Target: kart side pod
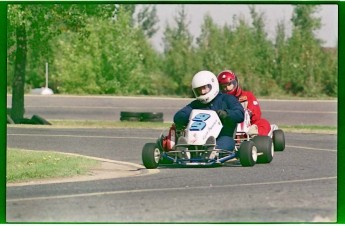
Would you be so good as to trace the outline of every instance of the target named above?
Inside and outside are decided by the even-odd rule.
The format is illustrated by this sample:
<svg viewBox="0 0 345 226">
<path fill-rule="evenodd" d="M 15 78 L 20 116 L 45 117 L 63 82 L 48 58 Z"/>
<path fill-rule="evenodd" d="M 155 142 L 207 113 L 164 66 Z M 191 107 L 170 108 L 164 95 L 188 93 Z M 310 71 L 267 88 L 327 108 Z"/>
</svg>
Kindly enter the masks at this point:
<svg viewBox="0 0 345 226">
<path fill-rule="evenodd" d="M 176 140 L 176 127 L 173 123 L 169 130 L 168 135 L 163 137 L 162 140 L 162 146 L 165 152 L 166 151 L 170 151 L 174 149 L 175 148 Z"/>
</svg>

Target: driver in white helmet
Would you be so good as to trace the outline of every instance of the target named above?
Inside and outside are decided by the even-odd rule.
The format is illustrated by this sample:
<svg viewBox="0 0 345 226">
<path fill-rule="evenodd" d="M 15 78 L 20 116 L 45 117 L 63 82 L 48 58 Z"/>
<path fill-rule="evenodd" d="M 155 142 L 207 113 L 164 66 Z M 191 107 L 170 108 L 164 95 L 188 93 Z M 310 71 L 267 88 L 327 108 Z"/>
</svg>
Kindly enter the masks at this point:
<svg viewBox="0 0 345 226">
<path fill-rule="evenodd" d="M 216 111 L 223 124 L 223 127 L 215 142 L 217 148 L 229 151 L 233 151 L 235 147 L 235 142 L 232 136 L 228 134 L 233 134 L 238 122 L 239 123 L 244 121 L 244 111 L 243 107 L 237 99 L 237 98 L 231 95 L 224 94 L 219 92 L 219 85 L 216 75 L 209 71 L 200 71 L 193 76 L 192 83 L 192 89 L 196 99 L 176 113 L 173 120 L 177 128 L 182 128 L 188 125 L 190 115 L 193 109 L 213 110 Z"/>
</svg>

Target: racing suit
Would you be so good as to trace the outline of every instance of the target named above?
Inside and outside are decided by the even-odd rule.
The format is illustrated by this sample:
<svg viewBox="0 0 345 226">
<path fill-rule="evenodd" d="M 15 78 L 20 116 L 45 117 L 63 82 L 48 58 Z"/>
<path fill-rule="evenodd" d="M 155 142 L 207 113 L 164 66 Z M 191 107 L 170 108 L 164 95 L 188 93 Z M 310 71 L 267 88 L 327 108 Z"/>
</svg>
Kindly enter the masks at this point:
<svg viewBox="0 0 345 226">
<path fill-rule="evenodd" d="M 219 110 L 224 110 L 226 113 L 225 117 L 222 119 L 223 127 L 220 133 L 216 139 L 217 148 L 229 151 L 233 151 L 235 147 L 235 142 L 232 136 L 237 125 L 237 123 L 243 122 L 244 118 L 244 111 L 243 107 L 235 96 L 219 93 L 210 103 L 204 104 L 197 100 L 192 101 L 192 102 L 175 113 L 173 120 L 177 128 L 187 126 L 189 121 L 189 117 L 193 109 L 212 110 L 216 111 Z"/>
<path fill-rule="evenodd" d="M 253 93 L 249 91 L 242 90 L 242 92 L 239 98 L 238 98 L 240 102 L 244 108 L 249 110 L 250 111 L 251 119 L 251 126 L 256 125 L 258 130 L 258 135 L 262 135 L 267 136 L 271 129 L 271 127 L 269 121 L 264 118 L 261 118 L 261 109 L 259 103 Z"/>
</svg>

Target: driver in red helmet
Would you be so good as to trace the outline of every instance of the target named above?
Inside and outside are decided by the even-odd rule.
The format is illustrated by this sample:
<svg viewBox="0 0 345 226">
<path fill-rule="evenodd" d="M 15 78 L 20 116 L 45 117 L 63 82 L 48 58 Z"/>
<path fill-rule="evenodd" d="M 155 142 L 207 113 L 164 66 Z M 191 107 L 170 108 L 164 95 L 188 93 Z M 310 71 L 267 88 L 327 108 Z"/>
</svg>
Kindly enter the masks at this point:
<svg viewBox="0 0 345 226">
<path fill-rule="evenodd" d="M 243 106 L 244 108 L 249 110 L 250 116 L 251 126 L 248 133 L 251 134 L 262 135 L 267 136 L 271 129 L 269 121 L 261 117 L 261 109 L 259 103 L 253 93 L 249 91 L 242 90 L 240 86 L 239 87 L 239 82 L 237 76 L 232 71 L 228 70 L 224 70 L 218 74 L 217 78 L 220 86 L 220 90 L 225 93 L 235 96 Z"/>
</svg>

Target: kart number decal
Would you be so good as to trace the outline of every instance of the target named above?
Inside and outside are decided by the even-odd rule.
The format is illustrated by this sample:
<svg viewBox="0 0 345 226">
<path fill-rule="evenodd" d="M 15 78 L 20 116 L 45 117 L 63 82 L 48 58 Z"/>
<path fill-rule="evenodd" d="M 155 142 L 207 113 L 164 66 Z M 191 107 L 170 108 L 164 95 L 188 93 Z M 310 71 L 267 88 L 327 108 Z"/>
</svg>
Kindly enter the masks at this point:
<svg viewBox="0 0 345 226">
<path fill-rule="evenodd" d="M 203 121 L 206 121 L 209 117 L 210 119 L 210 115 L 205 113 L 199 113 L 199 114 L 195 116 L 192 120 L 193 121 L 194 121 L 191 126 L 189 130 L 192 131 L 200 131 L 204 129 L 206 125 L 207 124 Z"/>
<path fill-rule="evenodd" d="M 194 121 L 198 121 L 201 122 L 206 121 L 209 117 L 210 119 L 210 115 L 205 113 L 199 113 L 199 114 L 195 116 L 192 120 Z"/>
<path fill-rule="evenodd" d="M 200 131 L 204 129 L 206 125 L 206 123 L 204 122 L 193 122 L 189 130 L 192 131 Z"/>
</svg>

